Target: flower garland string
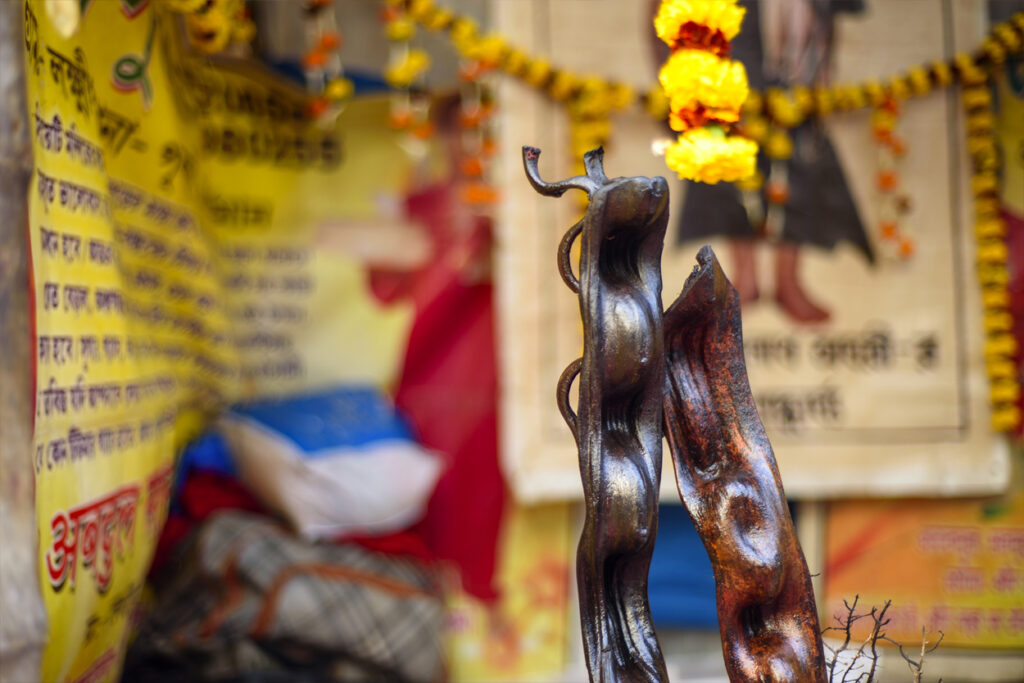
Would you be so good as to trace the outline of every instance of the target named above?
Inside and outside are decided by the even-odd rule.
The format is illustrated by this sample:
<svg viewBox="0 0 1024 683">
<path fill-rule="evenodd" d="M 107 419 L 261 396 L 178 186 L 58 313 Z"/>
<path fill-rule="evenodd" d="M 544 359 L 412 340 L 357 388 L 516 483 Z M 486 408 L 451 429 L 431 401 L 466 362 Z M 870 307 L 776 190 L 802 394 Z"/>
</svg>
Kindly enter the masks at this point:
<svg viewBox="0 0 1024 683">
<path fill-rule="evenodd" d="M 421 88 L 414 88 L 432 64 L 427 51 L 411 47 L 411 42 L 416 34 L 416 25 L 402 0 L 386 0 L 381 17 L 390 46 L 389 63 L 384 75 L 387 82 L 395 91 L 391 98 L 390 125 L 396 130 L 405 131 L 408 135 L 405 146 L 414 156 L 426 155 L 426 146 L 422 143 L 433 135 L 434 127 L 429 118 L 429 98 Z"/>
<path fill-rule="evenodd" d="M 1005 240 L 1006 226 L 1000 215 L 998 170 L 1000 165 L 994 129 L 995 120 L 989 73 L 977 67 L 971 68 L 966 63 L 960 65 L 964 85 L 962 100 L 966 117 L 967 143 L 972 169 L 971 185 L 975 226 L 977 272 L 982 289 L 983 317 L 986 339 L 984 347 L 986 370 L 989 377 L 992 427 L 997 431 L 1012 431 L 1021 425 L 1021 412 L 1017 404 L 1021 394 L 1018 344 L 1012 332 L 1013 318 L 1010 312 L 1009 273 L 1007 268 L 1008 250 Z"/>
<path fill-rule="evenodd" d="M 493 113 L 493 103 L 483 82 L 497 65 L 497 55 L 482 42 L 473 40 L 477 33 L 477 24 L 470 19 L 461 19 L 452 30 L 452 39 L 460 58 L 459 76 L 460 109 L 458 123 L 460 130 L 460 158 L 458 164 L 458 171 L 460 178 L 460 198 L 482 215 L 489 213 L 491 206 L 498 201 L 498 193 L 487 177 L 488 163 L 495 153 L 496 147 L 490 124 Z"/>
<path fill-rule="evenodd" d="M 307 40 L 311 46 L 302 60 L 307 87 L 315 95 L 309 104 L 309 115 L 320 120 L 322 125 L 329 126 L 334 122 L 354 92 L 353 83 L 345 77 L 339 52 L 343 38 L 337 29 L 335 15 L 332 10 L 333 0 L 310 0 L 305 7 Z"/>
<path fill-rule="evenodd" d="M 879 220 L 878 224 L 879 242 L 888 248 L 888 253 L 901 260 L 909 260 L 916 250 L 914 241 L 907 233 L 903 219 L 911 211 L 911 201 L 909 196 L 900 191 L 901 177 L 899 170 L 900 163 L 907 151 L 907 144 L 897 133 L 897 127 L 903 110 L 900 101 L 889 97 L 873 113 L 871 119 L 872 139 L 877 148 L 877 163 L 876 186 L 879 204 Z"/>
<path fill-rule="evenodd" d="M 735 0 L 663 0 L 653 21 L 658 37 L 671 47 L 672 53 L 659 72 L 659 81 L 669 101 L 669 125 L 680 133 L 676 141 L 660 146 L 665 155 L 667 165 L 681 177 L 712 184 L 721 181 L 735 181 L 754 176 L 757 144 L 748 138 L 730 134 L 740 117 L 740 110 L 749 92 L 745 68 L 741 63 L 728 59 L 731 39 L 738 33 L 745 10 L 736 6 Z"/>
</svg>

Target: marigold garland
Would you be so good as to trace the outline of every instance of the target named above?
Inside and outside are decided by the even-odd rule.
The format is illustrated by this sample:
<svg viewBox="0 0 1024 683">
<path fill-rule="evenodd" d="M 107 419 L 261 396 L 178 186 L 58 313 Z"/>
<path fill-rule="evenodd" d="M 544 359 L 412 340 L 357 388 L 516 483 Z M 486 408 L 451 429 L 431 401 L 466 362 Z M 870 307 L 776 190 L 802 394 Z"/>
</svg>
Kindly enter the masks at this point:
<svg viewBox="0 0 1024 683">
<path fill-rule="evenodd" d="M 718 127 L 710 128 L 693 128 L 682 133 L 675 142 L 668 145 L 665 150 L 666 163 L 682 177 L 689 178 L 699 182 L 713 184 L 723 180 L 732 180 L 746 178 L 754 174 L 757 144 L 750 140 L 739 136 L 728 136 Z"/>
<path fill-rule="evenodd" d="M 974 201 L 977 273 L 982 290 L 983 322 L 986 339 L 984 350 L 987 374 L 989 378 L 992 428 L 998 431 L 1013 431 L 1021 424 L 1019 366 L 1017 358 L 1020 350 L 1012 333 L 1013 319 L 1009 311 L 1010 296 L 1008 291 L 1009 273 L 1007 268 L 1008 250 L 1005 240 L 1006 226 L 1000 215 L 999 184 L 996 172 L 999 166 L 994 129 L 995 123 L 988 77 L 984 73 L 979 81 L 974 79 L 962 94 L 973 174 L 971 184 Z"/>
<path fill-rule="evenodd" d="M 344 76 L 344 69 L 339 53 L 343 40 L 337 28 L 332 5 L 335 0 L 317 0 L 305 6 L 306 23 L 305 32 L 310 45 L 302 60 L 307 88 L 315 96 L 308 102 L 307 113 L 313 118 L 317 118 L 321 125 L 328 126 L 335 120 L 354 93 L 354 83 Z"/>
<path fill-rule="evenodd" d="M 733 123 L 739 119 L 739 111 L 749 91 L 745 69 L 741 63 L 725 60 L 709 52 L 691 49 L 677 49 L 659 71 L 659 80 L 665 93 L 669 98 L 672 128 L 679 131 L 702 125 L 710 121 Z M 691 124 L 695 117 L 697 122 Z"/>
<path fill-rule="evenodd" d="M 658 37 L 674 49 L 678 47 L 694 46 L 693 40 L 698 36 L 714 36 L 719 34 L 726 43 L 732 40 L 739 31 L 745 10 L 732 3 L 719 0 L 666 0 L 660 5 L 654 20 L 654 24 Z M 708 42 L 714 42 L 714 38 L 708 38 Z"/>
<path fill-rule="evenodd" d="M 682 133 L 675 142 L 665 148 L 666 164 L 682 177 L 711 184 L 721 181 L 736 181 L 754 175 L 757 144 L 749 139 L 729 135 L 730 128 L 740 119 L 740 110 L 749 92 L 745 68 L 741 63 L 727 59 L 730 39 L 736 35 L 745 10 L 736 6 L 735 0 L 712 2 L 701 0 L 663 0 L 654 22 L 660 38 L 674 50 L 659 72 L 659 81 L 669 101 L 669 119 L 671 128 Z"/>
</svg>

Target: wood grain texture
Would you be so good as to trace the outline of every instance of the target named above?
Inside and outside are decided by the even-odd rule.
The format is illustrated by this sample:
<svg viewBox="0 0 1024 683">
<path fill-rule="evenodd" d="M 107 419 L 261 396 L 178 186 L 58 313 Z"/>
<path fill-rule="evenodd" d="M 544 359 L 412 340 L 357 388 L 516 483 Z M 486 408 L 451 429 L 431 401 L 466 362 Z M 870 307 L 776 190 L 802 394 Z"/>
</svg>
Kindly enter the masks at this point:
<svg viewBox="0 0 1024 683">
<path fill-rule="evenodd" d="M 664 402 L 664 424 L 681 497 L 712 561 L 716 582 L 719 623 L 727 671 L 732 681 L 808 682 L 825 683 L 824 656 L 809 573 L 795 533 L 774 455 L 756 408 L 747 377 L 743 351 L 739 298 L 709 247 L 703 247 L 697 257 L 698 263 L 678 298 L 664 314 L 664 329 L 668 372 Z"/>
<path fill-rule="evenodd" d="M 584 645 L 591 681 L 666 681 L 667 674 L 649 608 L 647 590 L 648 571 L 656 537 L 661 460 L 661 405 L 665 376 L 661 313 L 661 255 L 668 218 L 668 189 L 664 178 L 606 178 L 600 148 L 585 156 L 586 175 L 555 183 L 542 182 L 537 170 L 538 149 L 523 148 L 526 173 L 535 189 L 546 196 L 559 196 L 569 189 L 581 189 L 589 193 L 590 201 L 585 217 L 565 234 L 559 249 L 559 268 L 568 286 L 578 294 L 584 333 L 583 357 L 569 365 L 558 384 L 558 404 L 576 439 L 585 498 L 585 520 L 577 554 L 577 574 Z M 580 379 L 578 416 L 571 408 L 568 391 L 576 374 Z M 580 239 L 579 279 L 573 275 L 569 258 L 573 241 Z"/>
</svg>

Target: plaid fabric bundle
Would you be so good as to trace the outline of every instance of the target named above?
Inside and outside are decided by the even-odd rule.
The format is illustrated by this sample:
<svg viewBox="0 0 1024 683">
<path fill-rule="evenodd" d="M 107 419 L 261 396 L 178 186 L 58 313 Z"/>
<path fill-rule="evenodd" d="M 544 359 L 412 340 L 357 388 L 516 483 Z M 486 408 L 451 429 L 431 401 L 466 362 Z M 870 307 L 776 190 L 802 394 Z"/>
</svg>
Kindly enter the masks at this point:
<svg viewBox="0 0 1024 683">
<path fill-rule="evenodd" d="M 296 681 L 374 680 L 425 682 L 445 679 L 442 645 L 443 601 L 430 573 L 412 560 L 374 553 L 356 546 L 315 544 L 302 540 L 268 518 L 232 511 L 211 516 L 193 537 L 181 562 L 167 568 L 174 575 L 158 590 L 157 603 L 140 630 L 126 661 L 125 680 Z"/>
</svg>

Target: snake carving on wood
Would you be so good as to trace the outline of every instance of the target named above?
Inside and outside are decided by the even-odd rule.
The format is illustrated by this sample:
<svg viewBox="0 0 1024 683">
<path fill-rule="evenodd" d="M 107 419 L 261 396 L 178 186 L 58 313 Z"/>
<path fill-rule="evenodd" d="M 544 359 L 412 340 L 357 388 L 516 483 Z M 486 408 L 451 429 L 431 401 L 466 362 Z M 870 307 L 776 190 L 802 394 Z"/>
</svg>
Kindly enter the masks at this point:
<svg viewBox="0 0 1024 683">
<path fill-rule="evenodd" d="M 565 234 L 559 249 L 559 269 L 568 286 L 578 294 L 584 330 L 584 354 L 564 371 L 557 392 L 560 408 L 577 442 L 586 507 L 584 526 L 577 554 L 577 574 L 585 654 L 592 681 L 666 681 L 667 674 L 648 605 L 647 585 L 649 565 L 656 538 L 662 447 L 662 397 L 666 380 L 663 348 L 660 262 L 668 216 L 668 188 L 664 178 L 635 177 L 607 179 L 603 170 L 601 148 L 585 154 L 586 175 L 554 183 L 543 182 L 537 170 L 539 149 L 523 147 L 523 161 L 529 181 L 540 194 L 558 197 L 570 188 L 585 190 L 591 199 L 584 217 Z M 574 277 L 570 262 L 571 246 L 580 238 L 580 278 Z M 579 377 L 578 415 L 570 408 L 569 388 L 577 373 Z"/>
<path fill-rule="evenodd" d="M 793 528 L 775 459 L 751 394 L 745 366 L 738 296 L 709 247 L 699 250 L 698 264 L 675 303 L 662 315 L 660 261 L 668 217 L 668 187 L 663 177 L 606 178 L 601 148 L 585 154 L 586 174 L 554 183 L 543 182 L 537 170 L 539 149 L 523 147 L 523 158 L 528 180 L 541 195 L 558 197 L 571 188 L 585 190 L 591 199 L 585 216 L 565 234 L 559 247 L 559 269 L 567 285 L 579 295 L 584 341 L 583 356 L 569 365 L 558 382 L 557 403 L 577 442 L 586 514 L 576 561 L 585 656 L 592 681 L 668 681 L 667 673 L 651 617 L 647 594 L 648 571 L 656 535 L 662 435 L 667 436 L 680 496 L 710 556 L 716 581 L 718 614 L 726 668 L 731 681 L 826 683 L 823 650 L 808 569 Z M 579 279 L 572 272 L 570 254 L 574 240 L 581 239 Z M 570 406 L 569 389 L 577 374 L 580 378 L 578 413 Z"/>
</svg>

